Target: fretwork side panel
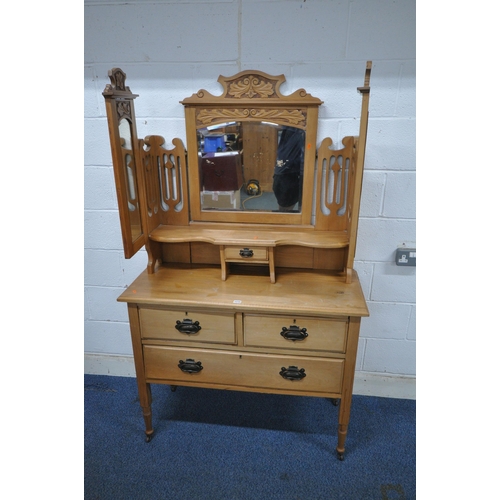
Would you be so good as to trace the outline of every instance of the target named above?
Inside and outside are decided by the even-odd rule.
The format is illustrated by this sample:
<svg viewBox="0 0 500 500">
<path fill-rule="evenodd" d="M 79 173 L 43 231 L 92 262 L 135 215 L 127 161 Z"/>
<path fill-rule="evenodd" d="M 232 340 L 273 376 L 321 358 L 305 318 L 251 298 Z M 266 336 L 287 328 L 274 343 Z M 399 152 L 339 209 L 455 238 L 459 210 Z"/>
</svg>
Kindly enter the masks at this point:
<svg viewBox="0 0 500 500">
<path fill-rule="evenodd" d="M 174 147 L 170 149 L 165 148 L 165 139 L 158 135 L 150 135 L 140 141 L 141 151 L 146 184 L 148 227 L 149 233 L 161 224 L 167 224 L 180 226 L 189 224 L 189 215 L 187 181 L 186 151 L 181 140 L 175 137 L 172 141 Z"/>
<path fill-rule="evenodd" d="M 318 169 L 316 205 L 316 220 L 315 229 L 320 230 L 348 230 L 348 206 L 352 205 L 354 192 L 352 188 L 354 182 L 352 173 L 354 169 L 354 149 L 355 137 L 344 137 L 342 141 L 344 148 L 337 150 L 329 149 L 333 142 L 331 138 L 324 138 L 318 150 L 318 157 L 317 161 Z"/>
</svg>

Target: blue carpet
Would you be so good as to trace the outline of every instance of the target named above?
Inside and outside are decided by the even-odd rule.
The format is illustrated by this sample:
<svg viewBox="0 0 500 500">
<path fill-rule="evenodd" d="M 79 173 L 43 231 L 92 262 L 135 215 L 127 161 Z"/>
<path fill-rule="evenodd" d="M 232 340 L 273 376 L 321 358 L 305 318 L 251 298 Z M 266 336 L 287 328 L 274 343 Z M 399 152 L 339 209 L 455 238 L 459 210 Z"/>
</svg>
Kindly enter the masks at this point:
<svg viewBox="0 0 500 500">
<path fill-rule="evenodd" d="M 168 386 L 152 385 L 154 438 L 146 444 L 142 414 L 138 399 L 136 381 L 132 378 L 85 375 L 85 499 L 90 500 L 246 500 L 263 499 L 304 500 L 339 499 L 360 500 L 379 499 L 416 499 L 415 457 L 416 401 L 354 395 L 344 462 L 336 459 L 338 408 L 329 399 L 273 395 L 179 387 L 173 393 Z"/>
</svg>

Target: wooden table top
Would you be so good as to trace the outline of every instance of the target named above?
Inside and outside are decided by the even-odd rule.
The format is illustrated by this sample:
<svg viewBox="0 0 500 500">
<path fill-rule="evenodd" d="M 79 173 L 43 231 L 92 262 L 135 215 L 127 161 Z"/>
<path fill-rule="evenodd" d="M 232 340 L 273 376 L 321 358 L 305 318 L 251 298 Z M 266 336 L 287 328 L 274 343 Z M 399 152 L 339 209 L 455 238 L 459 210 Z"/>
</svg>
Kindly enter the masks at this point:
<svg viewBox="0 0 500 500">
<path fill-rule="evenodd" d="M 249 265 L 246 274 L 229 274 L 226 281 L 222 281 L 220 267 L 173 264 L 161 266 L 154 274 L 149 274 L 145 271 L 119 296 L 118 301 L 122 302 L 172 307 L 209 308 L 215 310 L 241 312 L 256 311 L 260 313 L 309 315 L 330 317 L 339 316 L 349 316 L 366 317 L 369 313 L 357 274 L 354 271 L 352 283 L 346 284 L 343 278 L 325 271 L 278 268 L 276 272 L 276 283 L 272 284 L 268 275 L 255 275 Z"/>
</svg>

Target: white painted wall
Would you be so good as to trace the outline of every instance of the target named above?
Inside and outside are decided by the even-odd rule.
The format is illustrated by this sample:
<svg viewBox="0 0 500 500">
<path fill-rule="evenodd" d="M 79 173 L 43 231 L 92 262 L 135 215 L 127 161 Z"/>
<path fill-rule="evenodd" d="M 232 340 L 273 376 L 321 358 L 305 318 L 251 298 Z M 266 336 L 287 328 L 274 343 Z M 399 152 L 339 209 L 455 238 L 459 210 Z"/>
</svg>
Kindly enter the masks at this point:
<svg viewBox="0 0 500 500">
<path fill-rule="evenodd" d="M 355 88 L 362 85 L 366 60 L 373 60 L 369 126 L 356 263 L 371 315 L 362 322 L 357 368 L 360 374 L 416 376 L 415 268 L 395 266 L 394 252 L 400 244 L 416 245 L 415 202 L 416 169 L 415 138 L 415 0 L 325 0 L 127 1 L 97 1 L 85 0 L 85 126 L 85 352 L 90 355 L 132 355 L 126 307 L 115 300 L 146 265 L 146 253 L 142 251 L 130 260 L 124 260 L 102 91 L 108 82 L 107 71 L 113 67 L 123 68 L 132 91 L 139 94 L 135 104 L 139 137 L 159 133 L 169 142 L 176 136 L 185 141 L 183 106 L 178 102 L 201 88 L 220 95 L 219 75 L 229 76 L 246 68 L 286 75 L 287 82 L 281 89 L 286 94 L 301 88 L 322 99 L 318 138 L 332 137 L 336 146 L 344 135 L 358 135 L 361 98 Z M 102 367 L 103 373 L 113 373 L 113 367 Z"/>
</svg>

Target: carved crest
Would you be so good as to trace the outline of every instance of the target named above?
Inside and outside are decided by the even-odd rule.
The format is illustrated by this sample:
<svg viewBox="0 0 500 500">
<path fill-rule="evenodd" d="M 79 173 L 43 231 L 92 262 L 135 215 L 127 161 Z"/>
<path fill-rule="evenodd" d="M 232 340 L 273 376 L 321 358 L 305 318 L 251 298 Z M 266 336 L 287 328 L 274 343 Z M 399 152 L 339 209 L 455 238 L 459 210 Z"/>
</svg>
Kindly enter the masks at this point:
<svg viewBox="0 0 500 500">
<path fill-rule="evenodd" d="M 241 101 L 250 100 L 256 100 L 267 101 L 265 105 L 268 106 L 267 102 L 286 101 L 293 104 L 318 105 L 322 103 L 321 100 L 308 94 L 304 89 L 300 89 L 289 95 L 285 96 L 280 91 L 280 87 L 286 80 L 284 75 L 273 76 L 266 73 L 254 70 L 247 70 L 230 77 L 219 76 L 217 81 L 223 86 L 223 92 L 221 96 L 214 96 L 209 92 L 202 89 L 190 97 L 183 100 L 182 104 L 208 104 L 210 103 L 219 104 L 223 101 L 234 100 L 240 99 Z"/>
<path fill-rule="evenodd" d="M 126 78 L 126 74 L 119 68 L 113 68 L 108 71 L 108 76 L 111 82 L 110 84 L 107 84 L 102 94 L 105 96 L 121 95 L 133 97 L 137 97 L 136 95 L 132 94 L 129 87 L 125 85 Z"/>
<path fill-rule="evenodd" d="M 113 68 L 108 75 L 110 77 L 111 83 L 115 88 L 117 90 L 125 91 L 126 89 L 125 85 L 126 75 L 121 69 L 117 68 Z"/>
</svg>

